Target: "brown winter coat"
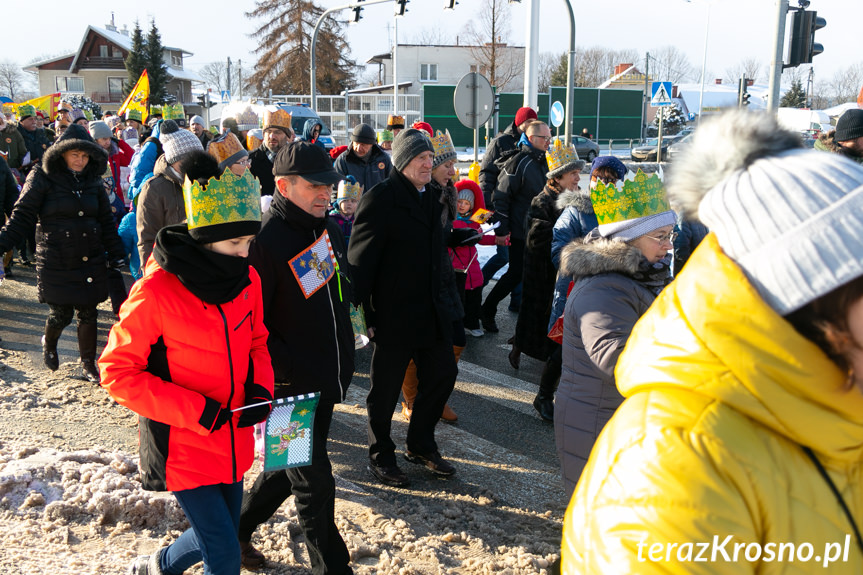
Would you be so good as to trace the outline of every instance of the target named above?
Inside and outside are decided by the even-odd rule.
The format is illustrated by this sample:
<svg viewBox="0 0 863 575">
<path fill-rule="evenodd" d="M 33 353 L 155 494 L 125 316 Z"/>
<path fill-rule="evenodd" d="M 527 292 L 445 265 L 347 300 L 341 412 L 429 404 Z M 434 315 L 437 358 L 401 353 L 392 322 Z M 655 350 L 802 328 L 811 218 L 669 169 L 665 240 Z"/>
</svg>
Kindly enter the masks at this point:
<svg viewBox="0 0 863 575">
<path fill-rule="evenodd" d="M 136 219 L 138 238 L 138 248 L 142 268 L 152 252 L 156 235 L 160 229 L 166 226 L 184 222 L 186 218 L 182 187 L 182 181 L 176 171 L 170 168 L 163 154 L 158 158 L 154 167 L 154 176 L 145 182 L 140 193 L 136 215 Z"/>
<path fill-rule="evenodd" d="M 6 128 L 0 131 L 0 152 L 7 154 L 6 160 L 10 167 L 17 170 L 21 168 L 22 161 L 27 152 L 27 149 L 22 136 L 15 126 L 8 122 Z"/>
<path fill-rule="evenodd" d="M 821 133 L 814 146 L 815 149 L 839 154 L 849 159 L 858 163 L 863 163 L 863 157 L 856 153 L 851 149 L 842 146 L 834 140 L 835 130 L 830 130 L 832 131 Z"/>
</svg>

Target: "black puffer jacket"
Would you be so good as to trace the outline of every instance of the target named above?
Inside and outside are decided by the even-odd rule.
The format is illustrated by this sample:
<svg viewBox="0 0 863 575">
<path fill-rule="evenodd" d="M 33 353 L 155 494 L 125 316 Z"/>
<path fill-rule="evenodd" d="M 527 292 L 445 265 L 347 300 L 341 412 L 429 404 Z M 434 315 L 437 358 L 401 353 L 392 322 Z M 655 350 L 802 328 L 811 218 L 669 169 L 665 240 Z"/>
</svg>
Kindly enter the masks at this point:
<svg viewBox="0 0 863 575">
<path fill-rule="evenodd" d="M 528 210 L 534 197 L 540 193 L 546 185 L 548 169 L 545 152 L 524 144 L 517 149 L 503 154 L 498 163 L 502 167 L 493 199 L 496 220 L 500 222 L 500 226 L 495 231 L 496 235 L 503 236 L 511 233 L 513 238 L 525 240 L 527 231 L 526 224 Z"/>
<path fill-rule="evenodd" d="M 493 194 L 496 188 L 500 171 L 500 167 L 497 162 L 505 152 L 509 152 L 516 149 L 517 143 L 520 137 L 520 133 L 516 125 L 512 123 L 492 141 L 483 157 L 479 177 L 479 184 L 482 190 L 486 206 L 492 206 Z"/>
<path fill-rule="evenodd" d="M 267 344 L 272 360 L 276 384 L 275 394 L 277 398 L 317 391 L 322 393 L 322 400 L 338 403 L 343 400 L 354 371 L 354 340 L 349 307 L 352 296 L 345 242 L 338 224 L 326 217 L 317 218 L 298 207 L 280 194 L 275 194 L 271 207 L 263 216 L 261 230 L 251 247 L 249 260 L 261 278 L 265 325 L 269 331 Z M 341 278 L 333 276 L 327 284 L 306 299 L 288 262 L 315 242 L 327 230 L 339 266 Z"/>
<path fill-rule="evenodd" d="M 353 175 L 362 186 L 364 190 L 369 190 L 389 176 L 392 166 L 390 156 L 376 144 L 373 144 L 371 150 L 365 158 L 359 158 L 350 145 L 346 152 L 338 157 L 334 163 L 335 170 L 344 176 Z"/>
<path fill-rule="evenodd" d="M 29 175 L 8 224 L 0 234 L 0 252 L 6 251 L 26 237 L 36 224 L 37 287 L 40 302 L 63 305 L 96 305 L 108 297 L 106 251 L 111 261 L 124 259 L 124 253 L 101 177 L 107 166 L 107 153 L 92 140 L 84 128 L 70 126 L 61 138 L 46 151 L 41 165 L 34 168 Z M 77 174 L 68 169 L 62 154 L 72 150 L 84 150 L 90 158 L 84 170 Z"/>
</svg>

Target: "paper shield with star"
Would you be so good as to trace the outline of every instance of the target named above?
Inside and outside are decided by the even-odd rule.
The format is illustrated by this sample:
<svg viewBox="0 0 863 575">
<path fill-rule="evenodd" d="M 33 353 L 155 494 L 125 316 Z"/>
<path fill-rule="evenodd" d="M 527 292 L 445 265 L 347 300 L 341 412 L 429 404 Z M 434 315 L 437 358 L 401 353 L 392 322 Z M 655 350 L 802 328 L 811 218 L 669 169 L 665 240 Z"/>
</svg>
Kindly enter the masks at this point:
<svg viewBox="0 0 863 575">
<path fill-rule="evenodd" d="M 288 262 L 291 269 L 306 299 L 310 297 L 326 284 L 335 274 L 335 260 L 328 233 L 324 231 L 320 238 Z"/>
<path fill-rule="evenodd" d="M 264 471 L 272 471 L 289 468 L 311 465 L 313 442 L 314 417 L 321 393 L 311 393 L 275 400 L 266 422 L 265 437 Z"/>
</svg>

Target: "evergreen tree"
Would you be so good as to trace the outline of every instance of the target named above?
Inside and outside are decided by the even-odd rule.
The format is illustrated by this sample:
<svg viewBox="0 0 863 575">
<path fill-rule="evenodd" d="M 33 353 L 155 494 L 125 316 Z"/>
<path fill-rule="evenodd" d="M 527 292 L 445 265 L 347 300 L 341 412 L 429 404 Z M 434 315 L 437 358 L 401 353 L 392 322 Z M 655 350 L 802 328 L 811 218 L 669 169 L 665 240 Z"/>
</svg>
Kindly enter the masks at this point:
<svg viewBox="0 0 863 575">
<path fill-rule="evenodd" d="M 790 88 L 783 96 L 780 101 L 780 107 L 802 108 L 806 107 L 806 94 L 803 88 L 801 80 L 797 79 L 792 84 Z"/>
<path fill-rule="evenodd" d="M 147 62 L 146 45 L 142 31 L 136 20 L 132 38 L 132 46 L 125 61 L 125 67 L 127 71 L 127 79 L 124 88 L 124 96 L 127 96 L 131 92 L 142 73 L 147 67 Z"/>
<path fill-rule="evenodd" d="M 672 135 L 677 133 L 685 124 L 687 120 L 676 103 L 663 108 L 663 135 Z M 658 112 L 655 118 L 652 124 L 658 128 L 659 118 Z"/>
<path fill-rule="evenodd" d="M 271 89 L 274 93 L 291 94 L 310 94 L 309 68 L 311 36 L 317 21 L 324 11 L 311 0 L 256 0 L 254 9 L 246 13 L 246 17 L 265 19 L 264 23 L 251 35 L 261 43 L 254 52 L 259 56 L 248 83 L 261 94 Z M 316 87 L 319 94 L 337 94 L 355 85 L 356 63 L 346 57 L 349 48 L 344 36 L 345 21 L 328 16 L 319 30 L 316 46 Z"/>
<path fill-rule="evenodd" d="M 168 99 L 166 91 L 166 86 L 168 79 L 167 67 L 164 62 L 163 49 L 160 35 L 154 20 L 151 20 L 151 26 L 147 36 L 146 47 L 146 59 L 150 90 L 149 103 L 159 105 L 166 103 Z"/>
<path fill-rule="evenodd" d="M 93 115 L 95 119 L 99 119 L 102 114 L 102 109 L 100 105 L 96 103 L 90 98 L 86 96 L 76 94 L 76 95 L 63 95 L 63 101 L 67 102 L 75 108 L 83 110 L 89 110 Z"/>
</svg>

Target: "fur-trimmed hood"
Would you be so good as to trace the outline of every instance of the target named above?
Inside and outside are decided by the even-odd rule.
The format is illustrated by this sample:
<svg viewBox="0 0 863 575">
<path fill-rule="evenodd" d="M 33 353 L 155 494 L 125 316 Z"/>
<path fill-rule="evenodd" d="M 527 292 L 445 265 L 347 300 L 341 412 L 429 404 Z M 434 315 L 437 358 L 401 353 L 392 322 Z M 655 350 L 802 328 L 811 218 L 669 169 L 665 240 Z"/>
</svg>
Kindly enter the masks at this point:
<svg viewBox="0 0 863 575">
<path fill-rule="evenodd" d="M 590 234 L 583 239 L 575 240 L 562 249 L 560 263 L 560 273 L 576 279 L 583 277 L 608 273 L 620 273 L 630 276 L 638 272 L 641 264 L 645 259 L 640 250 L 622 241 L 603 238 L 597 235 Z"/>
<path fill-rule="evenodd" d="M 67 151 L 76 150 L 84 151 L 89 155 L 90 159 L 82 173 L 83 179 L 101 178 L 106 170 L 108 158 L 107 152 L 100 146 L 94 142 L 81 139 L 64 138 L 59 140 L 48 148 L 42 158 L 42 169 L 46 175 L 55 176 L 62 174 L 69 170 L 62 155 Z"/>
<path fill-rule="evenodd" d="M 821 133 L 813 146 L 816 150 L 829 152 L 839 154 L 852 160 L 859 163 L 863 163 L 863 158 L 853 150 L 840 145 L 839 143 L 835 141 L 835 130 Z"/>
<path fill-rule="evenodd" d="M 589 190 L 580 190 L 572 190 L 561 193 L 556 200 L 556 206 L 558 210 L 562 211 L 568 207 L 573 207 L 580 212 L 593 215 L 594 211 L 590 198 L 590 194 Z"/>
</svg>

